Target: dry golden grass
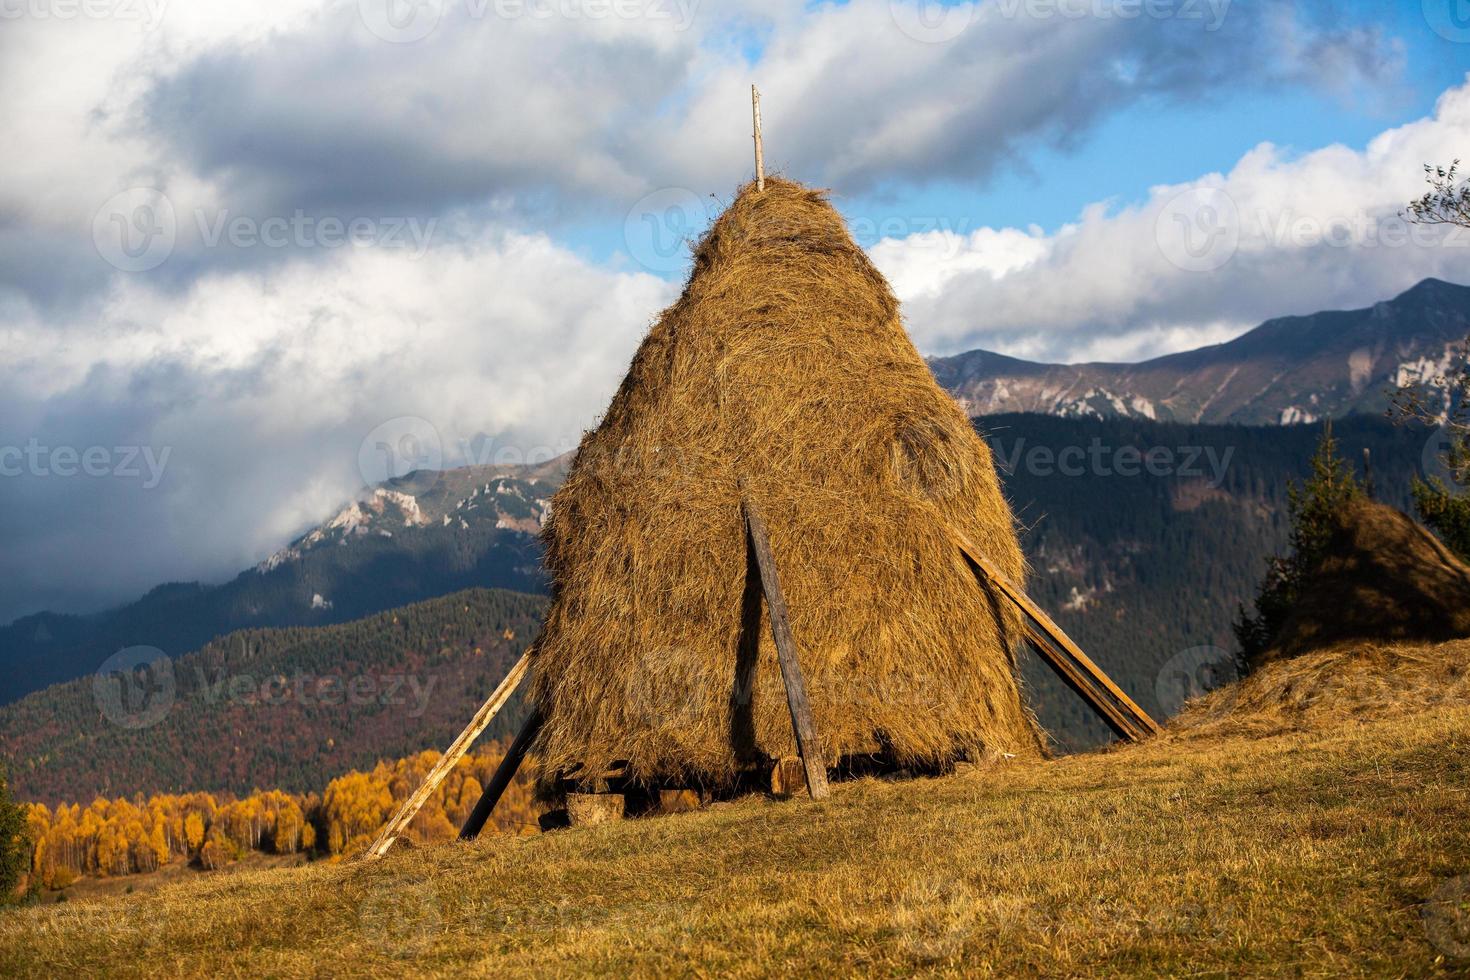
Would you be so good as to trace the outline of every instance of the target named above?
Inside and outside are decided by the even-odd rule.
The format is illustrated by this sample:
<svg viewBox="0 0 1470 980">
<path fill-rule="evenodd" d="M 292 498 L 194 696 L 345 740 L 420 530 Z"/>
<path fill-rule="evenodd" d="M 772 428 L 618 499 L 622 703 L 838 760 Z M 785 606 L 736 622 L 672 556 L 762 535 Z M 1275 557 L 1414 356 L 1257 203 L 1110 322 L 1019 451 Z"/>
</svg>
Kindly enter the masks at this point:
<svg viewBox="0 0 1470 980">
<path fill-rule="evenodd" d="M 547 721 L 534 749 L 544 783 L 562 770 L 589 777 L 622 759 L 638 779 L 725 785 L 745 765 L 795 752 L 783 688 L 746 550 L 741 493 L 758 503 L 769 528 L 825 759 L 886 749 L 903 762 L 939 761 L 957 752 L 1036 754 L 1038 737 L 1019 698 L 1011 653 L 1019 621 L 978 588 L 943 525 L 962 531 L 1014 582 L 1025 574 L 1010 509 L 1002 496 L 989 450 L 959 407 L 939 386 L 904 331 L 894 294 L 821 193 L 772 177 L 761 192 L 745 186 L 699 244 L 686 290 L 653 326 L 599 427 L 587 435 L 553 504 L 544 540 L 554 599 L 536 650 L 533 697 Z"/>
<path fill-rule="evenodd" d="M 467 975 L 962 974 L 974 975 L 1373 976 L 1464 975 L 1470 963 L 1470 779 L 1470 705 L 1461 696 L 1423 707 L 1392 697 L 1357 715 L 1296 718 L 1291 732 L 1199 735 L 1053 761 L 1023 760 L 940 779 L 843 783 L 825 804 L 748 799 L 712 810 L 530 837 L 419 849 L 368 865 L 316 866 L 200 880 L 107 902 L 20 909 L 0 916 L 0 975 L 221 975 L 236 976 Z"/>
<path fill-rule="evenodd" d="M 1193 701 L 1169 724 L 1169 737 L 1184 738 L 1274 734 L 1348 723 L 1441 705 L 1470 703 L 1470 640 L 1457 640 L 1439 644 L 1344 642 L 1292 657 L 1267 662 L 1240 682 Z"/>
</svg>

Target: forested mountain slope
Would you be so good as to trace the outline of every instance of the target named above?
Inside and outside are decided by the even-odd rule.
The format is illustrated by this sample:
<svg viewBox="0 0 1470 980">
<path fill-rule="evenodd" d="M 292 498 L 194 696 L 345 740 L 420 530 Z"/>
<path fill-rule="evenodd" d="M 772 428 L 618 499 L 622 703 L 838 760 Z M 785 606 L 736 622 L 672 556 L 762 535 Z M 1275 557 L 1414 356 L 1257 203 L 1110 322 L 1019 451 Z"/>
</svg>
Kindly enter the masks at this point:
<svg viewBox="0 0 1470 980">
<path fill-rule="evenodd" d="M 379 759 L 403 757 L 451 742 L 538 631 L 546 601 L 540 597 L 478 588 L 340 625 L 238 631 L 150 672 L 137 672 L 130 686 L 115 675 L 83 678 L 49 688 L 0 709 L 0 754 L 19 798 L 42 802 L 89 802 L 93 797 L 197 791 L 227 791 L 242 795 L 258 788 L 300 793 L 320 790 L 333 778 L 352 769 L 371 769 Z M 523 716 L 519 698 L 503 711 L 485 737 L 512 735 Z"/>
</svg>

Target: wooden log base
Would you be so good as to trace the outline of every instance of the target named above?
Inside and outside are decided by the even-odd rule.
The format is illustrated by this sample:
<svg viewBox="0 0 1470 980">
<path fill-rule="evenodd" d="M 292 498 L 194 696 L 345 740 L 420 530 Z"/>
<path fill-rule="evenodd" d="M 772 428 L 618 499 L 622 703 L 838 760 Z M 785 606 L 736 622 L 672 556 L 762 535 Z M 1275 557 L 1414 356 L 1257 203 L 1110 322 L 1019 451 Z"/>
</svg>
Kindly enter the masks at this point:
<svg viewBox="0 0 1470 980">
<path fill-rule="evenodd" d="M 793 755 L 776 760 L 771 772 L 771 791 L 773 795 L 784 798 L 806 793 L 807 789 L 805 769 L 801 760 Z"/>
<path fill-rule="evenodd" d="M 697 791 L 689 789 L 663 789 L 658 792 L 658 811 L 664 814 L 671 814 L 691 812 L 700 809 L 703 802 L 700 795 Z"/>
<path fill-rule="evenodd" d="M 571 826 L 576 827 L 592 826 L 622 820 L 626 811 L 626 801 L 623 794 L 613 793 L 568 793 L 566 799 L 566 809 Z"/>
</svg>

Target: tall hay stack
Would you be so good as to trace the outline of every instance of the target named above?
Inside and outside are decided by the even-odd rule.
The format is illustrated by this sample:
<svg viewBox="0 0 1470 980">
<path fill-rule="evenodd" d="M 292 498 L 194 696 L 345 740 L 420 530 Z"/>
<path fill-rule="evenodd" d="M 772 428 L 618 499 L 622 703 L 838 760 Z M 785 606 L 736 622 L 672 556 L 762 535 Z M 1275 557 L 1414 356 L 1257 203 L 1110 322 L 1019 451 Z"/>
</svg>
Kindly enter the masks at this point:
<svg viewBox="0 0 1470 980">
<path fill-rule="evenodd" d="M 1012 581 L 1022 582 L 1025 569 L 1009 507 L 1001 494 L 990 453 L 955 402 L 939 388 L 902 328 L 897 300 L 821 193 L 772 177 L 761 192 L 748 184 L 700 242 L 684 292 L 649 331 L 601 424 L 584 438 L 544 533 L 554 600 L 535 654 L 533 699 L 546 721 L 533 749 L 545 788 L 560 774 L 589 781 L 619 760 L 636 781 L 727 786 L 746 767 L 796 753 L 791 723 L 741 512 L 742 493 L 759 506 L 767 523 L 825 759 L 887 751 L 901 764 L 942 760 L 958 752 L 1035 754 L 1038 731 L 1020 699 L 1012 650 L 1020 635 L 1016 616 L 980 590 L 942 527 L 946 521 L 976 544 Z"/>
</svg>

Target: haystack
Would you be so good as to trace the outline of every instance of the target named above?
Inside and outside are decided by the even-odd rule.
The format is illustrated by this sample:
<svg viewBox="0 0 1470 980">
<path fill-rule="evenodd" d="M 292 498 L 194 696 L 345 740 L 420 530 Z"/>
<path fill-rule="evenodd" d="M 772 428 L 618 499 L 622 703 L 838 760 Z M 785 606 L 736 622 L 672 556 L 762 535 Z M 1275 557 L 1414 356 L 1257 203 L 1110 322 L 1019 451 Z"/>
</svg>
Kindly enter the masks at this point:
<svg viewBox="0 0 1470 980">
<path fill-rule="evenodd" d="M 684 293 L 654 324 L 600 425 L 584 438 L 544 533 L 554 599 L 535 652 L 533 701 L 545 720 L 533 749 L 544 787 L 560 774 L 589 782 L 618 762 L 634 781 L 727 786 L 744 769 L 797 751 L 742 514 L 742 493 L 758 506 L 768 526 L 824 758 L 881 753 L 901 763 L 940 761 L 961 752 L 1035 754 L 1039 736 L 1019 694 L 1013 651 L 1021 632 L 1015 613 L 978 588 L 942 524 L 958 529 L 1015 583 L 1025 578 L 1012 515 L 1000 490 L 990 453 L 958 406 L 940 389 L 905 333 L 895 297 L 820 191 L 769 178 L 763 192 L 748 184 L 699 243 Z"/>
<path fill-rule="evenodd" d="M 1443 641 L 1470 635 L 1470 570 L 1435 537 L 1402 512 L 1384 505 L 1362 500 L 1339 512 L 1321 566 L 1310 579 L 1264 660 L 1281 659 L 1346 641 Z"/>
</svg>

